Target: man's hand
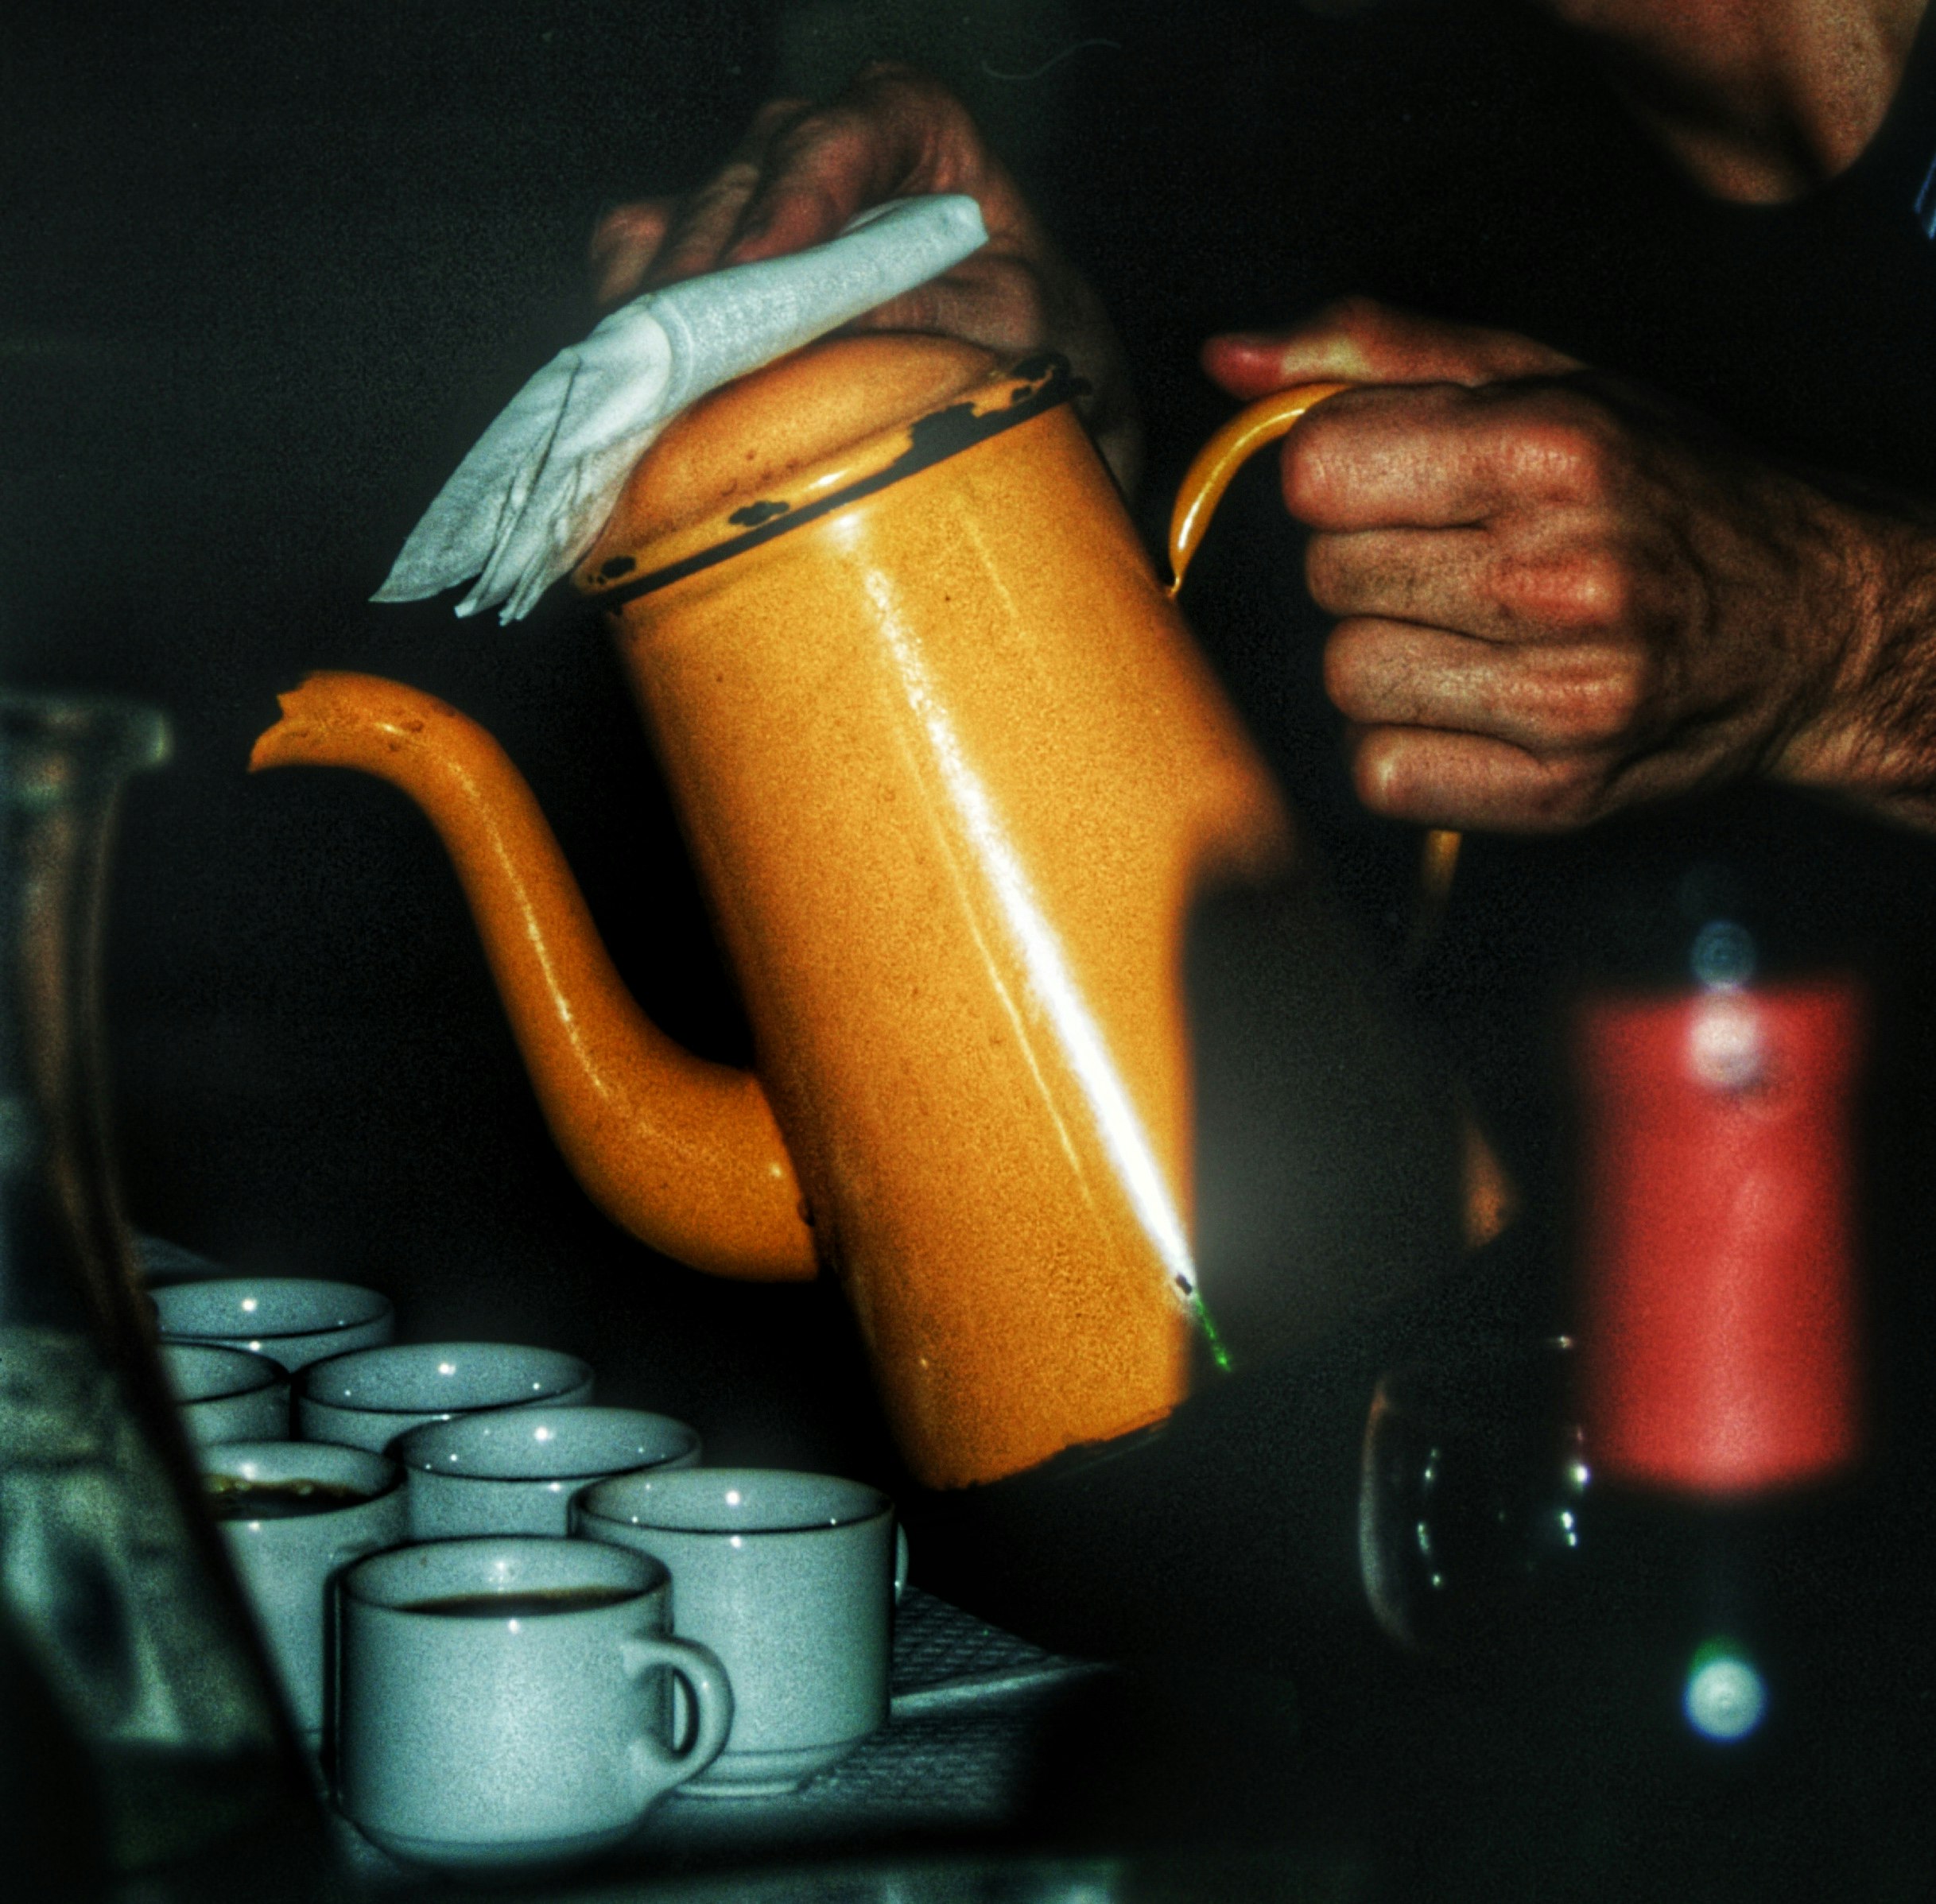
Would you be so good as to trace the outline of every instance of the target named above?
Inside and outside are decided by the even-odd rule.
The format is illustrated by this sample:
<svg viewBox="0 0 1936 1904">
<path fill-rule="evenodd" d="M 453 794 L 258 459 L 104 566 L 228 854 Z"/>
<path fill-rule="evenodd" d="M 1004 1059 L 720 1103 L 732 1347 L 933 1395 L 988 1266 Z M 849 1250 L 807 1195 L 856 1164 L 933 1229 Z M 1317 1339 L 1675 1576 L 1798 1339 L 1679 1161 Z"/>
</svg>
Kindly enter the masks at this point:
<svg viewBox="0 0 1936 1904">
<path fill-rule="evenodd" d="M 604 305 L 722 266 L 786 254 L 831 238 L 858 212 L 894 197 L 960 192 L 977 199 L 991 238 L 987 246 L 939 278 L 871 312 L 855 328 L 944 333 L 1014 357 L 1051 347 L 1064 353 L 1093 391 L 1085 411 L 1092 432 L 1127 488 L 1134 482 L 1141 445 L 1121 348 L 1095 294 L 1056 250 L 1004 168 L 987 149 L 966 109 L 937 83 L 906 67 L 883 63 L 867 67 L 844 95 L 826 107 L 778 100 L 762 107 L 733 157 L 704 185 L 683 198 L 644 200 L 617 208 L 602 219 L 591 242 L 596 293 Z"/>
<path fill-rule="evenodd" d="M 1930 526 L 1852 506 L 1747 454 L 1661 401 L 1522 337 L 1424 320 L 1356 301 L 1282 335 L 1212 339 L 1205 366 L 1231 394 L 1247 398 L 1296 382 L 1342 378 L 1377 386 L 1329 400 L 1286 440 L 1282 474 L 1289 509 L 1314 529 L 1307 561 L 1313 597 L 1339 619 L 1325 650 L 1327 689 L 1348 719 L 1360 796 L 1375 812 L 1438 826 L 1540 832 L 1578 825 L 1624 806 L 1753 773 L 1840 790 L 1924 824 L 1936 824 L 1936 537 Z"/>
</svg>

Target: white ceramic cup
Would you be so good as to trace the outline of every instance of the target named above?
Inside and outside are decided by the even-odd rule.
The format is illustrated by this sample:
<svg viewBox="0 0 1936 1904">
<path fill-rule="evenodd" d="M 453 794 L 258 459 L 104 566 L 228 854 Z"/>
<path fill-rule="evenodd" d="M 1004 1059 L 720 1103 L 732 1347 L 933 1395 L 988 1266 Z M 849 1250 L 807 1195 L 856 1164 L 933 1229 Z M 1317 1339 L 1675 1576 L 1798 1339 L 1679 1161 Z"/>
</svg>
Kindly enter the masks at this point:
<svg viewBox="0 0 1936 1904">
<path fill-rule="evenodd" d="M 285 1441 L 291 1433 L 290 1381 L 286 1370 L 266 1356 L 218 1344 L 162 1343 L 161 1359 L 185 1431 L 194 1446 L 204 1447 L 223 1442 Z"/>
<path fill-rule="evenodd" d="M 646 1557 L 590 1542 L 535 1537 L 504 1537 L 413 1545 L 358 1564 L 342 1580 L 337 1742 L 339 1801 L 346 1813 L 378 1845 L 402 1858 L 460 1869 L 548 1862 L 591 1853 L 625 1838 L 656 1799 L 712 1762 L 731 1726 L 733 1700 L 720 1662 L 704 1647 L 669 1637 L 671 1586 L 664 1569 Z M 694 1717 L 684 1743 L 673 1743 L 669 1676 L 677 1675 Z"/>
<path fill-rule="evenodd" d="M 593 1379 L 590 1366 L 577 1358 L 550 1349 L 486 1342 L 391 1344 L 337 1357 L 305 1368 L 297 1380 L 296 1425 L 301 1437 L 383 1452 L 398 1436 L 424 1425 L 471 1413 L 540 1406 L 576 1406 L 589 1401 Z"/>
<path fill-rule="evenodd" d="M 587 1486 L 620 1473 L 693 1467 L 700 1457 L 700 1440 L 696 1430 L 668 1417 L 630 1409 L 584 1406 L 565 1408 L 534 1407 L 462 1416 L 413 1429 L 392 1444 L 391 1452 L 405 1469 L 413 1538 L 420 1540 L 495 1534 L 567 1535 L 572 1497 Z"/>
<path fill-rule="evenodd" d="M 222 1277 L 153 1289 L 159 1333 L 165 1340 L 219 1344 L 266 1355 L 293 1372 L 321 1359 L 390 1341 L 394 1334 L 395 1313 L 389 1298 L 375 1291 L 346 1283 L 305 1278 Z"/>
<path fill-rule="evenodd" d="M 891 1609 L 906 1552 L 898 1541 L 892 1503 L 878 1491 L 849 1479 L 774 1470 L 696 1468 L 627 1476 L 599 1483 L 578 1495 L 572 1509 L 575 1531 L 660 1560 L 672 1575 L 676 1631 L 717 1653 L 734 1685 L 735 1716 L 727 1747 L 709 1770 L 684 1789 L 693 1795 L 755 1796 L 790 1790 L 847 1756 L 887 1719 Z"/>
<path fill-rule="evenodd" d="M 378 1454 L 337 1446 L 284 1441 L 231 1443 L 202 1450 L 204 1484 L 230 1556 L 254 1613 L 297 1726 L 314 1747 L 320 1744 L 325 1720 L 331 1581 L 349 1562 L 402 1542 L 407 1537 L 407 1506 L 397 1464 Z"/>
</svg>

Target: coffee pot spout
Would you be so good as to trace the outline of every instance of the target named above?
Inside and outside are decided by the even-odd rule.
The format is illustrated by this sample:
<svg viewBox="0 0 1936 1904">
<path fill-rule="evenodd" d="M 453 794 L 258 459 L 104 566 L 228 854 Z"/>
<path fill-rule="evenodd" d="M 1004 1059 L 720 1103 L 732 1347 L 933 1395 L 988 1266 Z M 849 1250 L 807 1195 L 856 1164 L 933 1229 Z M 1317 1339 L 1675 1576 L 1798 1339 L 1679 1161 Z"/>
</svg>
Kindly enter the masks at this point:
<svg viewBox="0 0 1936 1904">
<path fill-rule="evenodd" d="M 814 1275 L 817 1260 L 793 1165 L 759 1082 L 752 1074 L 696 1058 L 647 1020 L 618 978 L 556 840 L 527 785 L 494 739 L 473 721 L 434 697 L 381 677 L 323 672 L 280 698 L 282 717 L 255 743 L 251 770 L 293 764 L 355 768 L 389 781 L 415 801 L 436 829 L 456 870 L 545 1118 L 575 1175 L 609 1216 L 648 1245 L 700 1270 L 748 1280 L 799 1280 Z"/>
</svg>

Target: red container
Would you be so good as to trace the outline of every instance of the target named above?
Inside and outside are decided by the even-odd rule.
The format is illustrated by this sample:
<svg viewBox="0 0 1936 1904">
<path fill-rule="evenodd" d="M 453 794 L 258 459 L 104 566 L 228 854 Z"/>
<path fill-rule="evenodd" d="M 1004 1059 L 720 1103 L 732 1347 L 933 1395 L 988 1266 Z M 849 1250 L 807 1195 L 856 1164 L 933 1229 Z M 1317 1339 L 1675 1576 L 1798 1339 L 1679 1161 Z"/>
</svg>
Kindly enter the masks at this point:
<svg viewBox="0 0 1936 1904">
<path fill-rule="evenodd" d="M 1829 980 L 1670 998 L 1599 999 L 1583 1008 L 1577 1027 L 1576 1061 L 1584 1103 L 1580 1332 L 1581 1399 L 1589 1459 L 1600 1477 L 1701 1495 L 1740 1495 L 1825 1478 L 1853 1464 L 1862 1443 L 1851 1134 L 1864 1030 L 1862 998 L 1852 982 Z"/>
</svg>

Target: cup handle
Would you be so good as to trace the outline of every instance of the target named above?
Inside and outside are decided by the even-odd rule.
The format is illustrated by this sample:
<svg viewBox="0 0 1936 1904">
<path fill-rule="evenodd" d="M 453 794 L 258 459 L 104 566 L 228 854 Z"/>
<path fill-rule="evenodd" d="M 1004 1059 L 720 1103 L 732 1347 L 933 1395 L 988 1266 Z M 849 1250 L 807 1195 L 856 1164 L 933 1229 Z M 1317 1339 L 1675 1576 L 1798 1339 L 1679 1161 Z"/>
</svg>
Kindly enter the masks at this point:
<svg viewBox="0 0 1936 1904">
<path fill-rule="evenodd" d="M 899 1604 L 908 1582 L 910 1567 L 910 1548 L 906 1530 L 896 1523 L 895 1536 L 894 1564 L 893 1580 L 893 1597 L 895 1605 Z"/>
<path fill-rule="evenodd" d="M 656 1669 L 665 1667 L 683 1682 L 694 1718 L 691 1738 L 682 1749 L 668 1749 L 650 1734 L 642 1732 L 634 1747 L 644 1774 L 641 1809 L 668 1788 L 695 1777 L 711 1765 L 726 1744 L 733 1716 L 733 1697 L 723 1664 L 710 1650 L 694 1642 L 660 1636 L 635 1636 L 622 1642 L 622 1662 L 627 1676 L 637 1682 Z"/>
</svg>

